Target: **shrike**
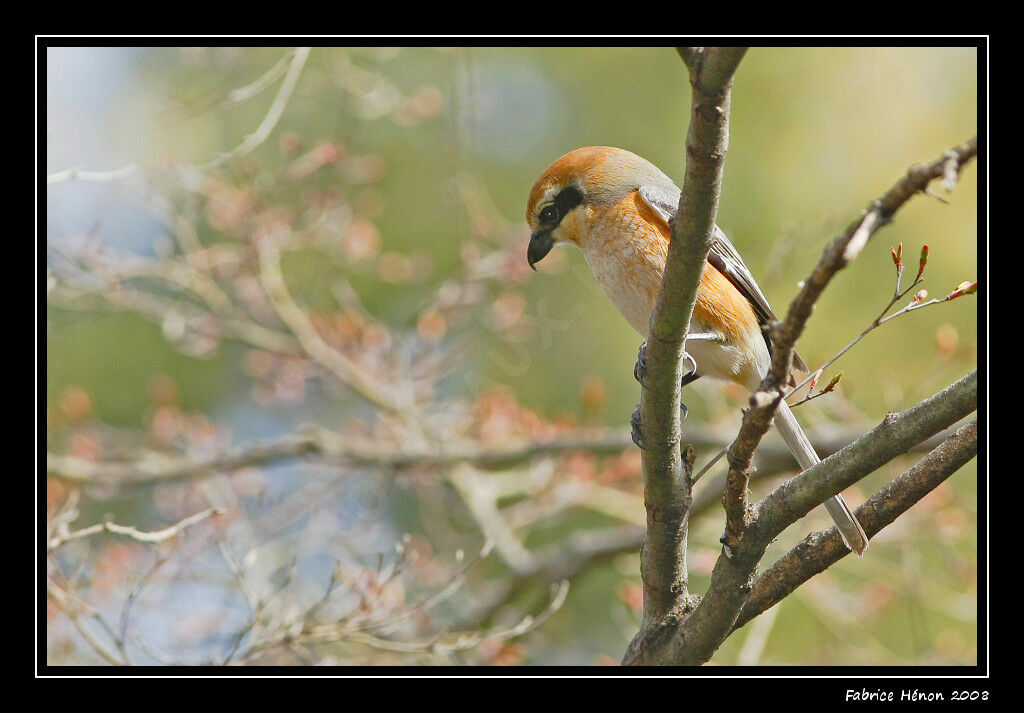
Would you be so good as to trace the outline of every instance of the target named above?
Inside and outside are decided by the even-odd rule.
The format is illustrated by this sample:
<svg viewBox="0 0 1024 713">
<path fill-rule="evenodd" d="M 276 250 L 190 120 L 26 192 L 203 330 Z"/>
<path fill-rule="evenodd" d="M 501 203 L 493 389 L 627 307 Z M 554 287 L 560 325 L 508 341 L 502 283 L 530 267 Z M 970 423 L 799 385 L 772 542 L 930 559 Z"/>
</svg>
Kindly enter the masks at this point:
<svg viewBox="0 0 1024 713">
<path fill-rule="evenodd" d="M 660 290 L 674 220 L 678 210 L 680 190 L 661 170 L 641 157 L 618 147 L 582 147 L 561 157 L 544 171 L 531 190 L 525 215 L 531 231 L 527 260 L 532 268 L 558 243 L 571 243 L 580 248 L 595 277 L 618 310 L 645 339 L 649 332 L 651 315 Z M 730 240 L 716 225 L 686 340 L 686 348 L 697 367 L 682 383 L 689 383 L 703 375 L 737 383 L 754 392 L 770 367 L 772 344 L 760 327 L 776 317 L 762 292 Z M 775 413 L 775 424 L 802 469 L 810 468 L 820 460 L 784 398 Z M 868 546 L 868 538 L 839 493 L 824 504 L 848 547 L 860 555 Z M 801 359 L 794 354 L 794 367 L 807 371 Z"/>
</svg>

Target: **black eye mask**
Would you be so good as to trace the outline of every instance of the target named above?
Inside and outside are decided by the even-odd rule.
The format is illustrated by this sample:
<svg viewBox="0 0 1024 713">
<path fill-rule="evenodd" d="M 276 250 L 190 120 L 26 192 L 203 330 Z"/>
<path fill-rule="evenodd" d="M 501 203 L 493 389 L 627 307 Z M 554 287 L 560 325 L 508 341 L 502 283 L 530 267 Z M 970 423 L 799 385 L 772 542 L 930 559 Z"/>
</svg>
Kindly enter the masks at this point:
<svg viewBox="0 0 1024 713">
<path fill-rule="evenodd" d="M 583 194 L 576 186 L 567 186 L 558 193 L 553 202 L 540 211 L 538 218 L 541 229 L 548 230 L 554 229 L 571 210 L 583 202 Z"/>
</svg>

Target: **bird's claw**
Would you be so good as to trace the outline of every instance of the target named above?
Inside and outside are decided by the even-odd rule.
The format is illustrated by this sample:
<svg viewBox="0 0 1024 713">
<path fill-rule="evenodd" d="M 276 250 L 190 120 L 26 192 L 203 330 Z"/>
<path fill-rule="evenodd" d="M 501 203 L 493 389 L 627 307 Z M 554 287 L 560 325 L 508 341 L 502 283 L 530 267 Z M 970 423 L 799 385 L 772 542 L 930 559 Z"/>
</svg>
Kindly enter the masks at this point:
<svg viewBox="0 0 1024 713">
<path fill-rule="evenodd" d="M 635 378 L 644 388 L 644 383 L 647 373 L 646 350 L 646 342 L 639 347 L 634 373 Z M 643 438 L 641 423 L 640 405 L 638 405 L 631 416 L 631 436 L 634 443 L 642 449 Z M 681 385 L 686 385 L 699 377 L 696 362 L 690 354 L 684 351 L 682 357 L 690 363 L 690 371 L 682 378 Z M 688 407 L 680 401 L 681 421 L 685 422 L 688 416 Z"/>
<path fill-rule="evenodd" d="M 645 378 L 647 373 L 646 350 L 646 342 L 640 346 L 634 370 L 634 377 L 641 385 L 643 388 Z"/>
<path fill-rule="evenodd" d="M 687 352 L 683 350 L 682 359 L 689 362 L 690 370 L 681 378 L 681 385 L 684 386 L 696 380 L 699 376 L 697 369 L 697 365 L 693 357 Z"/>
<path fill-rule="evenodd" d="M 630 418 L 631 426 L 631 437 L 634 443 L 638 448 L 643 449 L 643 437 L 641 423 L 641 407 L 639 403 Z"/>
<path fill-rule="evenodd" d="M 645 386 L 645 379 L 647 374 L 648 368 L 646 360 L 646 342 L 639 347 L 637 359 L 634 369 L 634 378 L 643 386 Z M 681 379 L 681 385 L 684 386 L 694 381 L 700 377 L 697 370 L 697 365 L 694 359 L 689 353 L 684 351 L 681 358 L 689 362 L 690 369 Z"/>
<path fill-rule="evenodd" d="M 636 446 L 643 449 L 643 437 L 641 415 L 641 406 L 638 404 L 631 416 L 630 420 L 631 426 L 631 437 Z M 681 422 L 685 422 L 688 416 L 688 407 L 684 404 L 680 402 L 680 409 L 682 413 L 681 418 Z"/>
</svg>

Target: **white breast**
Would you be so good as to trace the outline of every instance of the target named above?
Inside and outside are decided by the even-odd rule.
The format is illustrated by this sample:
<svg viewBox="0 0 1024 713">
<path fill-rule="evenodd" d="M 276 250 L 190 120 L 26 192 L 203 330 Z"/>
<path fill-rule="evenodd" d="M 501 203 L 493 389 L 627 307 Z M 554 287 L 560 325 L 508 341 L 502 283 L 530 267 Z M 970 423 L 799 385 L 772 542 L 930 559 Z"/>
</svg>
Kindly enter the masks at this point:
<svg viewBox="0 0 1024 713">
<path fill-rule="evenodd" d="M 653 305 L 645 291 L 632 281 L 624 278 L 621 259 L 599 251 L 589 251 L 585 256 L 596 279 L 606 294 L 619 311 L 638 332 L 646 338 L 648 332 Z"/>
<path fill-rule="evenodd" d="M 600 240 L 603 230 L 592 231 L 584 249 L 584 256 L 597 281 L 614 305 L 627 320 L 644 338 L 648 335 L 651 315 L 661 282 L 666 255 L 652 254 L 639 250 L 635 241 L 616 239 Z M 604 234 L 615 236 L 615 229 L 610 229 Z"/>
<path fill-rule="evenodd" d="M 639 250 L 635 241 L 597 239 L 602 231 L 591 232 L 584 250 L 585 258 L 599 284 L 618 310 L 645 340 L 648 336 L 652 311 L 660 289 L 666 254 Z M 758 345 L 758 352 L 751 364 L 751 356 L 737 346 L 726 343 L 720 332 L 694 318 L 690 326 L 691 334 L 715 334 L 717 339 L 688 340 L 686 348 L 697 364 L 701 375 L 731 381 L 738 381 L 750 388 L 755 388 L 769 361 L 767 350 L 759 333 L 750 343 Z"/>
</svg>

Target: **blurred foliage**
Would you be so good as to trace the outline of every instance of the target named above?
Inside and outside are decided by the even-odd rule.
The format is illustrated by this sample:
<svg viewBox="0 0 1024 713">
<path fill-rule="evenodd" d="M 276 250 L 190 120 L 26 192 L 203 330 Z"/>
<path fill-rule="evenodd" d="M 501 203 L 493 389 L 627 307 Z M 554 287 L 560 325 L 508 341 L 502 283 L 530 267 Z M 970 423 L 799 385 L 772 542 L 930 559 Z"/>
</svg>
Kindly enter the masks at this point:
<svg viewBox="0 0 1024 713">
<path fill-rule="evenodd" d="M 286 253 L 282 265 L 296 300 L 312 313 L 343 309 L 346 294 L 389 329 L 450 340 L 459 366 L 441 388 L 470 399 L 499 388 L 547 420 L 624 427 L 640 393 L 630 374 L 640 339 L 599 291 L 578 251 L 555 251 L 535 276 L 510 265 L 512 279 L 487 281 L 476 312 L 459 325 L 423 318 L 424 305 L 480 245 L 525 245 L 524 205 L 534 178 L 559 155 L 584 144 L 618 145 L 650 159 L 681 184 L 689 106 L 689 83 L 678 55 L 666 48 L 388 48 L 314 49 L 283 118 L 263 146 L 220 170 L 226 198 L 221 213 L 168 185 L 162 195 L 179 210 L 195 213 L 196 235 L 203 246 L 233 240 L 232 205 L 278 206 L 310 232 L 336 230 L 343 260 L 312 247 Z M 740 67 L 733 92 L 730 145 L 718 222 L 737 246 L 780 314 L 831 238 L 916 162 L 933 159 L 977 132 L 977 51 L 973 48 L 752 48 Z M 759 664 L 973 664 L 976 660 L 976 467 L 971 464 L 880 536 L 862 562 L 849 557 L 803 587 L 774 613 Z M 97 106 L 71 103 L 66 64 L 76 56 L 55 48 L 48 54 L 48 172 L 102 157 L 106 165 L 205 162 L 238 143 L 263 119 L 275 91 L 225 107 L 219 101 L 256 78 L 282 58 L 282 48 L 88 49 L 120 67 Z M 354 415 L 326 398 L 259 404 L 268 423 L 249 427 L 253 381 L 245 350 L 226 341 L 186 355 L 167 341 L 165 330 L 137 317 L 49 305 L 47 312 L 47 405 L 52 445 L 67 446 L 61 426 L 97 419 L 116 426 L 147 426 L 159 405 L 161 384 L 174 384 L 174 406 L 256 436 L 287 430 L 301 420 L 337 421 Z M 901 242 L 909 256 L 927 242 L 932 252 L 924 286 L 936 297 L 977 276 L 977 168 L 970 166 L 947 204 L 916 197 L 828 289 L 799 345 L 803 358 L 813 369 L 867 326 L 889 299 L 895 281 L 888 248 Z M 860 414 L 865 423 L 910 406 L 968 372 L 977 363 L 977 300 L 966 298 L 915 313 L 878 329 L 834 367 L 845 372 L 839 390 L 850 408 L 837 414 L 819 401 L 801 409 L 801 418 L 813 424 Z M 574 581 L 566 606 L 518 649 L 502 649 L 505 663 L 616 663 L 637 625 L 638 558 L 626 554 Z M 49 263 L 65 261 L 71 246 L 88 240 L 159 256 L 169 226 L 110 214 L 145 214 L 148 196 L 126 201 L 117 185 L 68 182 L 47 188 Z M 738 423 L 739 394 L 700 381 L 685 392 L 691 422 Z M 695 521 L 690 537 L 693 589 L 701 592 L 717 552 L 720 516 Z M 908 465 L 910 460 L 891 464 L 862 482 L 851 499 L 858 503 Z M 742 662 L 753 623 L 729 640 L 715 659 L 720 665 Z M 398 532 L 423 526 L 417 506 L 396 501 L 391 513 Z M 77 147 L 75 110 L 103 126 L 102 137 Z M 769 551 L 769 560 L 800 539 L 805 530 L 787 532 Z M 332 225 L 331 192 L 352 210 Z M 544 541 L 588 521 L 582 514 L 576 522 L 556 522 Z"/>
</svg>

